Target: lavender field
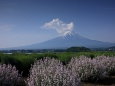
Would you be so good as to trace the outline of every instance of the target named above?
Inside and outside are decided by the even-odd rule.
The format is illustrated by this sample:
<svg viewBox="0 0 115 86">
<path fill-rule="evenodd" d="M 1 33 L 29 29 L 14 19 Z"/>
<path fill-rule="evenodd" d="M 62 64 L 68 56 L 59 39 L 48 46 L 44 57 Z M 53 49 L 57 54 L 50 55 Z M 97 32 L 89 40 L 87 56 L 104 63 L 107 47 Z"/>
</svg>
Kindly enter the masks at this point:
<svg viewBox="0 0 115 86">
<path fill-rule="evenodd" d="M 17 69 L 16 69 L 15 65 L 13 66 L 9 64 L 8 65 L 0 63 L 0 86 L 105 86 L 103 85 L 96 85 L 99 81 L 107 80 L 108 77 L 113 76 L 114 78 L 115 72 L 115 57 L 113 56 L 98 56 L 94 58 L 89 58 L 85 56 L 81 55 L 83 56 L 75 57 L 71 58 L 71 60 L 67 63 L 69 64 L 63 64 L 63 62 L 55 58 L 47 57 L 42 58 L 42 59 L 37 60 L 37 59 L 35 60 L 33 65 L 31 65 L 31 67 L 29 71 L 29 75 L 27 77 L 23 77 L 21 73 L 20 75 Z M 104 85 L 107 86 L 114 86 L 115 84 L 115 83 L 111 83 L 108 85 Z M 88 84 L 86 83 L 90 83 L 91 84 Z M 104 81 L 106 82 L 108 81 Z"/>
</svg>

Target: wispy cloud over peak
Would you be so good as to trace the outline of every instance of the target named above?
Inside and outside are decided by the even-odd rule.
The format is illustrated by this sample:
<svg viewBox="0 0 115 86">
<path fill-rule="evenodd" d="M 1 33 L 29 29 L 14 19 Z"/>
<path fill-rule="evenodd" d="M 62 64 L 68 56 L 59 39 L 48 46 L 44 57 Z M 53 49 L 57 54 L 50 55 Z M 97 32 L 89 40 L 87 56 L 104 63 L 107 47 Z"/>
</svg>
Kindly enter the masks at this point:
<svg viewBox="0 0 115 86">
<path fill-rule="evenodd" d="M 57 33 L 59 33 L 61 35 L 65 34 L 67 31 L 72 31 L 74 26 L 73 22 L 68 23 L 70 24 L 65 23 L 59 19 L 57 17 L 55 20 L 54 18 L 51 22 L 45 23 L 42 27 L 42 28 L 47 29 L 53 29 L 57 31 Z"/>
</svg>

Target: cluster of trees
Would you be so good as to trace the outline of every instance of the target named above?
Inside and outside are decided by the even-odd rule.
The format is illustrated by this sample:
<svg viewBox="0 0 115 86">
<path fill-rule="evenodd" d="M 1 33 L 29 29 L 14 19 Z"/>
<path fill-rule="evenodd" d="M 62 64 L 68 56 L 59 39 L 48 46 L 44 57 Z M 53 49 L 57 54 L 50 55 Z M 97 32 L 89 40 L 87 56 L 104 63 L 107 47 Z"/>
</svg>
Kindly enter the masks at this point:
<svg viewBox="0 0 115 86">
<path fill-rule="evenodd" d="M 91 51 L 89 48 L 83 47 L 71 47 L 65 50 L 68 52 L 84 52 Z"/>
</svg>

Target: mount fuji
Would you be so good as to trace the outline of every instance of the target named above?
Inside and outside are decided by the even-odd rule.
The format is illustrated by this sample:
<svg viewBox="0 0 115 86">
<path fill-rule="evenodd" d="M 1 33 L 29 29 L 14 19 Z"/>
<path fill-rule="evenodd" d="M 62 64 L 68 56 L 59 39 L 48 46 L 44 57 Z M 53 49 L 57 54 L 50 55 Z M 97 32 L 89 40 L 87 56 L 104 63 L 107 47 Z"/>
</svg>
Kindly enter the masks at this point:
<svg viewBox="0 0 115 86">
<path fill-rule="evenodd" d="M 24 46 L 12 48 L 10 49 L 63 49 L 68 48 L 74 46 L 83 46 L 89 48 L 105 48 L 113 46 L 115 46 L 115 43 L 101 42 L 103 41 L 92 40 L 81 36 L 71 31 L 68 31 L 66 32 L 62 35 L 58 37 L 52 39 L 41 43 L 31 44 L 33 45 Z"/>
</svg>

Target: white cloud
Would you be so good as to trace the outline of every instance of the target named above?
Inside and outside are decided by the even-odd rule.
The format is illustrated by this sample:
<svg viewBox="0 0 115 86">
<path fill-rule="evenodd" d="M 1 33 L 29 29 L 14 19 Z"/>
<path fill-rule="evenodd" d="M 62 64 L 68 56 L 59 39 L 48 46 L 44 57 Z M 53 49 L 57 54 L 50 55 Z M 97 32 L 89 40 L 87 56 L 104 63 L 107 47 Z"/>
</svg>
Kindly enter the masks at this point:
<svg viewBox="0 0 115 86">
<path fill-rule="evenodd" d="M 42 26 L 42 28 L 47 29 L 53 29 L 57 31 L 60 35 L 62 35 L 68 31 L 72 31 L 74 26 L 73 22 L 71 22 L 68 24 L 67 24 L 62 21 L 61 21 L 57 18 L 58 19 L 54 19 L 50 22 L 46 23 Z"/>
</svg>

